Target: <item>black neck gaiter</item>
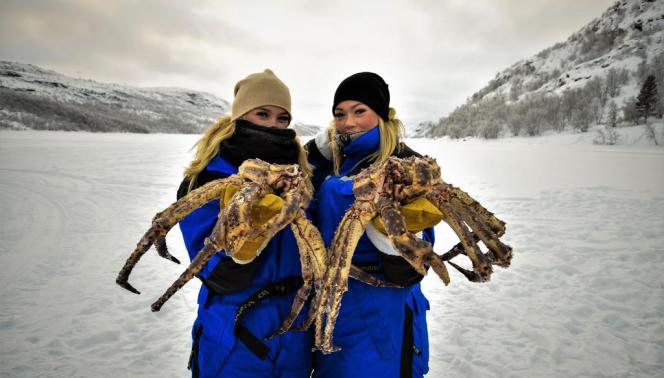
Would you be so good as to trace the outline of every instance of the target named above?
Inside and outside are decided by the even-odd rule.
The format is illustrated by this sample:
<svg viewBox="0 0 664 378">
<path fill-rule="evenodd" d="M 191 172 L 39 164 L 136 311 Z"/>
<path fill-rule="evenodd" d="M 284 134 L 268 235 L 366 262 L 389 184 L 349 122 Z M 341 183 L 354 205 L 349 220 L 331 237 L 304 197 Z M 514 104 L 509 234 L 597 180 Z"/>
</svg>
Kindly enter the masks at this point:
<svg viewBox="0 0 664 378">
<path fill-rule="evenodd" d="M 220 155 L 234 165 L 239 167 L 245 160 L 257 158 L 272 164 L 297 164 L 299 155 L 299 145 L 295 138 L 296 134 L 294 130 L 271 127 L 260 126 L 245 120 L 237 120 L 234 134 L 229 138 L 221 142 L 220 147 Z"/>
</svg>

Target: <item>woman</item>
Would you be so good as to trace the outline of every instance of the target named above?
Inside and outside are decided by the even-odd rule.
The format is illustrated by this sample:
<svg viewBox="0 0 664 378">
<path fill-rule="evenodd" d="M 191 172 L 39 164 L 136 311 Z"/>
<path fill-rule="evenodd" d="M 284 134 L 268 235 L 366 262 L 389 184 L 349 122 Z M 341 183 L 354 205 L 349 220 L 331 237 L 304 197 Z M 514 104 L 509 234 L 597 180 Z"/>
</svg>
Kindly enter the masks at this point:
<svg viewBox="0 0 664 378">
<path fill-rule="evenodd" d="M 221 250 L 207 264 L 198 276 L 203 281 L 198 300 L 198 316 L 192 329 L 193 343 L 189 366 L 194 377 L 275 377 L 309 377 L 311 370 L 311 351 L 312 338 L 310 332 L 289 332 L 266 341 L 262 340 L 277 330 L 289 312 L 296 290 L 302 282 L 298 249 L 292 232 L 288 227 L 274 236 L 262 250 L 257 245 L 249 254 L 243 252 L 244 260 L 228 257 Z M 304 152 L 293 130 L 287 129 L 291 120 L 291 101 L 288 87 L 269 70 L 247 76 L 235 86 L 231 115 L 222 117 L 208 129 L 197 143 L 195 157 L 184 173 L 185 177 L 178 191 L 178 198 L 207 182 L 237 173 L 239 165 L 247 159 L 256 158 L 275 164 L 300 164 L 303 169 L 308 170 Z M 180 223 L 186 247 L 192 260 L 203 245 L 204 240 L 211 233 L 220 209 L 219 200 L 214 200 L 193 212 Z M 255 294 L 260 292 L 261 299 L 257 300 Z"/>
<path fill-rule="evenodd" d="M 360 240 L 353 255 L 353 264 L 378 277 L 405 287 L 401 289 L 378 288 L 350 279 L 347 291 L 343 297 L 333 336 L 334 343 L 342 350 L 327 355 L 315 353 L 314 377 L 404 377 L 421 376 L 428 371 L 428 340 L 425 311 L 429 309 L 428 301 L 421 292 L 419 282 L 422 278 L 391 246 L 386 237 L 370 225 Z M 396 111 L 389 107 L 390 96 L 388 86 L 380 76 L 374 73 L 362 72 L 353 75 L 342 81 L 335 93 L 333 107 L 334 120 L 331 128 L 320 134 L 306 145 L 310 162 L 314 168 L 313 182 L 316 189 L 316 205 L 312 212 L 326 244 L 330 246 L 336 227 L 346 211 L 355 200 L 352 190 L 352 177 L 364 168 L 393 156 L 403 158 L 418 154 L 401 142 L 403 126 L 396 116 Z M 423 238 L 433 243 L 433 229 L 424 229 Z"/>
</svg>

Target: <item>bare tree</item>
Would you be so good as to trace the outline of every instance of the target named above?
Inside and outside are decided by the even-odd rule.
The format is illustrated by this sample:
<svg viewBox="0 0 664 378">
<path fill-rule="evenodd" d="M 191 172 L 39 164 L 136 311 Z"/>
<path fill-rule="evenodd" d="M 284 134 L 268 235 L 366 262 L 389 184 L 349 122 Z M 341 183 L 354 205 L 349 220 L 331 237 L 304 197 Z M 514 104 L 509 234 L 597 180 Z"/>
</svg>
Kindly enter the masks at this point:
<svg viewBox="0 0 664 378">
<path fill-rule="evenodd" d="M 541 134 L 546 113 L 543 109 L 540 108 L 530 107 L 526 113 L 524 122 L 525 124 L 525 129 L 528 136 L 536 136 Z"/>
<path fill-rule="evenodd" d="M 496 139 L 498 136 L 500 131 L 500 127 L 498 123 L 490 119 L 483 119 L 480 123 L 478 130 L 479 134 L 482 138 L 489 139 Z"/>
<path fill-rule="evenodd" d="M 593 99 L 594 98 L 598 99 L 600 105 L 604 106 L 608 97 L 606 95 L 605 84 L 604 80 L 600 77 L 594 77 L 586 83 L 583 89 L 585 93 L 586 97 Z"/>
<path fill-rule="evenodd" d="M 574 113 L 578 103 L 580 103 L 579 95 L 580 91 L 577 89 L 565 89 L 562 95 L 561 102 L 561 112 L 563 120 L 563 123 L 572 123 L 573 113 Z"/>
<path fill-rule="evenodd" d="M 655 130 L 653 123 L 647 120 L 646 119 L 645 128 L 645 134 L 646 138 L 650 139 L 653 141 L 656 146 L 660 144 L 658 143 Z"/>
<path fill-rule="evenodd" d="M 636 107 L 636 97 L 632 97 L 624 100 L 623 113 L 623 117 L 625 121 L 633 122 L 637 126 L 639 119 L 639 114 Z"/>
<path fill-rule="evenodd" d="M 519 96 L 520 96 L 523 91 L 522 84 L 522 79 L 520 78 L 516 78 L 512 81 L 509 94 L 509 99 L 512 101 L 517 101 Z"/>
<path fill-rule="evenodd" d="M 618 70 L 612 67 L 607 73 L 605 84 L 604 89 L 605 87 L 605 95 L 610 98 L 615 97 L 619 94 L 620 88 L 620 79 Z"/>
<path fill-rule="evenodd" d="M 602 113 L 603 107 L 601 106 L 599 98 L 593 97 L 589 105 L 589 110 L 592 116 L 593 121 L 597 124 L 601 123 Z"/>
<path fill-rule="evenodd" d="M 592 112 L 588 106 L 582 106 L 575 111 L 572 117 L 572 124 L 574 128 L 582 132 L 586 132 L 588 130 L 593 118 Z"/>
<path fill-rule="evenodd" d="M 618 119 L 618 110 L 617 105 L 612 100 L 609 104 L 609 108 L 607 118 L 607 125 L 612 128 L 616 128 L 617 127 Z"/>
<path fill-rule="evenodd" d="M 610 100 L 608 107 L 607 121 L 603 128 L 597 128 L 597 135 L 593 142 L 596 144 L 609 145 L 615 145 L 619 139 L 619 135 L 616 129 L 618 121 L 618 109 L 616 103 Z"/>
</svg>

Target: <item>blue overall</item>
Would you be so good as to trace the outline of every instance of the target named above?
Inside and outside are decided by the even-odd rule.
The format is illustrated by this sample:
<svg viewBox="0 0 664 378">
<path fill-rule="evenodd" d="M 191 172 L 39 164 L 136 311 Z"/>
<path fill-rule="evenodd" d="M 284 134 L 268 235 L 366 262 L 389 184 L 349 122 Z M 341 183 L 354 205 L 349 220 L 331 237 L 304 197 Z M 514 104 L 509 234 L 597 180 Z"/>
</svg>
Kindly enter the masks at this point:
<svg viewBox="0 0 664 378">
<path fill-rule="evenodd" d="M 406 305 L 412 312 L 412 350 L 413 356 L 412 377 L 420 377 L 428 371 L 428 340 L 426 314 L 430 304 L 421 292 L 419 283 L 402 289 L 376 288 L 349 278 L 348 291 L 344 294 L 333 337 L 333 343 L 342 348 L 341 351 L 325 355 L 319 352 L 315 352 L 314 378 L 363 377 L 396 378 L 407 374 L 401 373 L 402 347 L 405 333 Z M 330 245 L 337 226 L 346 211 L 355 201 L 352 189 L 352 181 L 346 176 L 352 173 L 359 162 L 378 149 L 380 136 L 378 126 L 358 138 L 342 150 L 344 158 L 339 177 L 332 174 L 325 179 L 317 192 L 317 223 L 326 245 Z M 354 264 L 361 265 L 379 262 L 381 253 L 373 245 L 365 234 L 360 239 L 352 259 Z M 424 239 L 433 243 L 433 228 L 424 231 Z M 380 274 L 376 275 L 380 278 L 385 278 Z"/>
<path fill-rule="evenodd" d="M 234 324 L 238 307 L 268 284 L 284 280 L 289 277 L 301 276 L 301 267 L 297 245 L 290 228 L 285 228 L 270 241 L 257 258 L 258 267 L 249 288 L 230 294 L 218 295 L 203 284 L 198 297 L 198 315 L 192 330 L 193 343 L 191 369 L 194 376 L 209 377 L 309 377 L 312 366 L 312 333 L 291 331 L 264 342 L 270 350 L 262 360 L 234 335 Z M 290 311 L 295 292 L 289 294 L 265 298 L 249 310 L 240 323 L 252 334 L 260 340 L 277 330 Z M 193 212 L 180 222 L 180 227 L 191 260 L 202 249 L 205 238 L 209 236 L 217 219 L 220 208 L 219 200 L 213 200 Z M 208 171 L 229 175 L 237 173 L 237 168 L 218 155 L 205 167 Z M 204 280 L 208 278 L 216 265 L 230 258 L 222 252 L 217 252 L 198 275 Z M 300 323 L 306 315 L 306 307 L 295 322 Z"/>
</svg>

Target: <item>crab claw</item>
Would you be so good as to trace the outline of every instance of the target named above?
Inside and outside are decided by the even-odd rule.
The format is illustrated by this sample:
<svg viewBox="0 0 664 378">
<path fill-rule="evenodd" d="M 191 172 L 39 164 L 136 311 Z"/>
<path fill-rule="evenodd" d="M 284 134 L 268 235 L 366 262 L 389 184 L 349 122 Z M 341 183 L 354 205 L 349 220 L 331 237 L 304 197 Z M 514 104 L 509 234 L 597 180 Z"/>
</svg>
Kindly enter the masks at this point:
<svg viewBox="0 0 664 378">
<path fill-rule="evenodd" d="M 156 312 L 160 311 L 161 307 L 163 306 L 163 302 L 160 303 L 159 301 L 154 303 L 151 306 L 151 310 L 152 312 Z"/>
<path fill-rule="evenodd" d="M 130 284 L 126 281 L 121 280 L 118 278 L 117 280 L 116 278 L 116 283 L 123 288 L 127 290 L 136 294 L 140 294 L 141 293 Z"/>
<path fill-rule="evenodd" d="M 341 348 L 335 345 L 329 344 L 325 344 L 327 345 L 312 348 L 312 352 L 318 351 L 325 355 L 327 355 L 341 350 Z"/>
<path fill-rule="evenodd" d="M 177 264 L 181 264 L 181 262 L 175 257 L 170 254 L 170 253 L 167 252 L 163 254 L 160 254 L 160 256 Z"/>
<path fill-rule="evenodd" d="M 154 245 L 159 255 L 160 256 L 175 263 L 180 264 L 181 262 L 175 257 L 169 253 L 167 248 L 165 236 L 160 236 L 155 239 Z"/>
</svg>

